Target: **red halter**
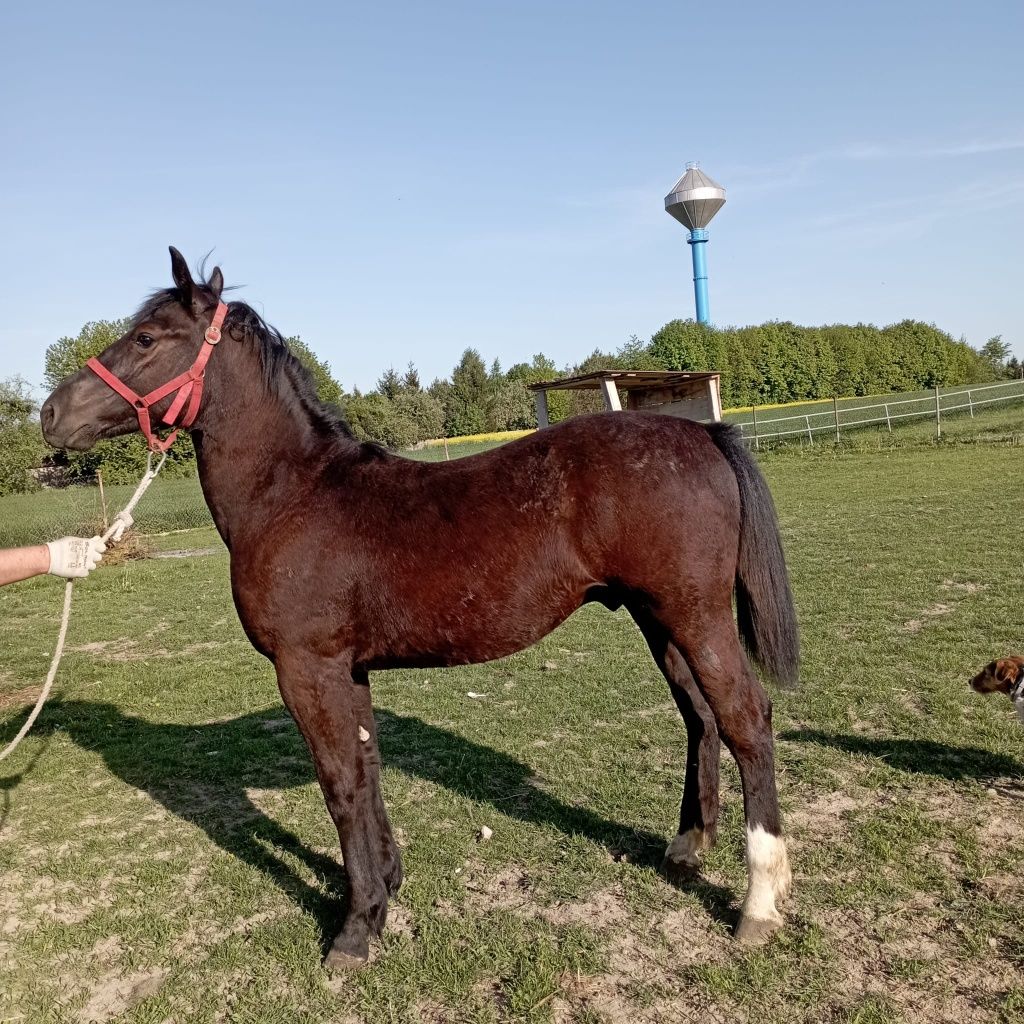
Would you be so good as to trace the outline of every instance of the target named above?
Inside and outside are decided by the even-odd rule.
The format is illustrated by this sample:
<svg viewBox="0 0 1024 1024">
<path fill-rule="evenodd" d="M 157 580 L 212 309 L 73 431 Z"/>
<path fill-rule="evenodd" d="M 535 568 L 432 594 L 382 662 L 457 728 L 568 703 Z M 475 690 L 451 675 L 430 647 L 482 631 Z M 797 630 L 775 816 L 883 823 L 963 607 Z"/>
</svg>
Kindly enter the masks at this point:
<svg viewBox="0 0 1024 1024">
<path fill-rule="evenodd" d="M 151 451 L 163 453 L 174 443 L 179 429 L 191 426 L 199 411 L 206 365 L 214 348 L 221 339 L 221 328 L 229 309 L 223 302 L 218 302 L 213 318 L 204 335 L 204 343 L 195 361 L 188 370 L 141 397 L 93 357 L 85 365 L 134 407 L 138 416 L 139 426 L 146 438 Z M 163 441 L 154 432 L 151 425 L 149 408 L 175 390 L 177 394 L 163 417 L 163 423 L 174 428 Z M 176 421 L 187 400 L 188 407 L 180 422 Z"/>
</svg>

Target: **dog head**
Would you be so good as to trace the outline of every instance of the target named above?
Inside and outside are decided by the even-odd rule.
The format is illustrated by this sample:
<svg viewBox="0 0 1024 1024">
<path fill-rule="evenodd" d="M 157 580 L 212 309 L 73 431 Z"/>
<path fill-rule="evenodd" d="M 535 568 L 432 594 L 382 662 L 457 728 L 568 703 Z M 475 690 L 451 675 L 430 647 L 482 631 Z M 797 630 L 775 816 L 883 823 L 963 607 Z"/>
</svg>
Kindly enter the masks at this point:
<svg viewBox="0 0 1024 1024">
<path fill-rule="evenodd" d="M 969 682 L 973 689 L 982 694 L 1000 692 L 1010 695 L 1019 684 L 1024 683 L 1024 658 L 1018 655 L 992 661 Z"/>
</svg>

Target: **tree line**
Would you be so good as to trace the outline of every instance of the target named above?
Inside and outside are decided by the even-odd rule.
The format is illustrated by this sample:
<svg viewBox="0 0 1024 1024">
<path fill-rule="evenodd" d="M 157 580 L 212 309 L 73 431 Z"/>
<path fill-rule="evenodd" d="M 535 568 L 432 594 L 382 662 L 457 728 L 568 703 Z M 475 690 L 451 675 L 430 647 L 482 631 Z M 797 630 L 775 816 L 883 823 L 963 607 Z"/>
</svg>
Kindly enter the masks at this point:
<svg viewBox="0 0 1024 1024">
<path fill-rule="evenodd" d="M 635 336 L 613 353 L 597 349 L 577 364 L 561 367 L 541 352 L 504 370 L 496 359 L 488 366 L 477 349 L 467 348 L 449 376 L 423 386 L 414 364 L 401 373 L 389 367 L 370 391 L 345 391 L 328 364 L 298 337 L 287 339 L 290 349 L 311 374 L 321 401 L 338 409 L 358 438 L 405 449 L 427 439 L 532 428 L 537 425 L 531 383 L 606 369 L 720 370 L 723 407 L 784 403 L 797 400 L 891 393 L 1020 377 L 1023 368 L 1000 337 L 991 338 L 979 351 L 932 325 L 910 320 L 881 328 L 866 324 L 805 327 L 788 322 L 720 328 L 674 319 L 645 342 Z M 111 483 L 135 480 L 145 465 L 146 445 L 140 434 L 102 442 L 91 452 L 50 454 L 42 441 L 36 409 L 26 382 L 15 379 L 0 383 L 0 495 L 38 486 L 33 471 L 47 459 L 58 464 L 70 479 L 90 479 L 101 469 Z M 86 324 L 76 337 L 63 337 L 46 349 L 44 383 L 50 389 L 123 334 L 128 321 L 101 321 Z M 597 392 L 550 392 L 549 415 L 551 422 L 602 407 Z M 165 473 L 185 476 L 194 472 L 194 452 L 186 433 L 171 450 Z"/>
</svg>

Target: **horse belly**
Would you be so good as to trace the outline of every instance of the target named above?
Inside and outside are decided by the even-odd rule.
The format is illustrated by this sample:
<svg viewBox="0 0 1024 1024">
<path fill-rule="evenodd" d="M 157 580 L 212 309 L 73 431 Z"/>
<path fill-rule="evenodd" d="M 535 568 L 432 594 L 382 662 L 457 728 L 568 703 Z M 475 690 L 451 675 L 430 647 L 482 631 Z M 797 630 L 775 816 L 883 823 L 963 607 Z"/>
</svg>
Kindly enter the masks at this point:
<svg viewBox="0 0 1024 1024">
<path fill-rule="evenodd" d="M 554 591 L 517 594 L 514 600 L 475 600 L 456 597 L 427 609 L 421 606 L 415 615 L 399 616 L 395 630 L 369 660 L 369 667 L 439 667 L 486 662 L 505 657 L 531 646 L 549 634 L 570 616 L 585 600 L 586 586 L 575 586 Z"/>
</svg>

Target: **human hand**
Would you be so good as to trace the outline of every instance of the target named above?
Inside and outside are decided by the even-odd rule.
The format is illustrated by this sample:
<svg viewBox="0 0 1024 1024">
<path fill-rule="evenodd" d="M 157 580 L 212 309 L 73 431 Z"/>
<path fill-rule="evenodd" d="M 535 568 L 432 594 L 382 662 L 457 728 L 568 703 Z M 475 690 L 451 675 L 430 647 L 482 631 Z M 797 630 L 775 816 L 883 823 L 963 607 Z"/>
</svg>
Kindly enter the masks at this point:
<svg viewBox="0 0 1024 1024">
<path fill-rule="evenodd" d="M 68 537 L 47 543 L 50 557 L 49 574 L 66 578 L 83 578 L 97 566 L 107 548 L 99 536 L 90 538 Z"/>
</svg>

